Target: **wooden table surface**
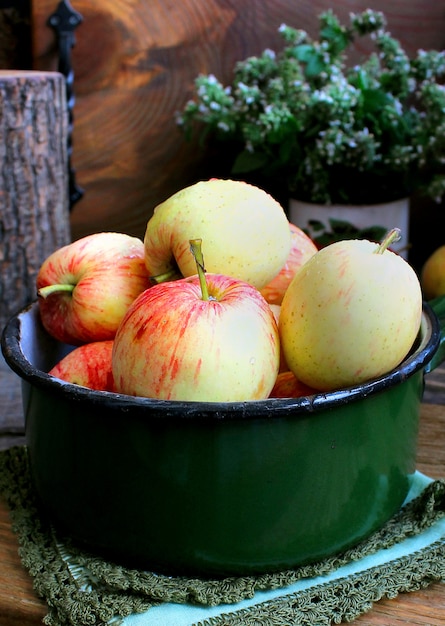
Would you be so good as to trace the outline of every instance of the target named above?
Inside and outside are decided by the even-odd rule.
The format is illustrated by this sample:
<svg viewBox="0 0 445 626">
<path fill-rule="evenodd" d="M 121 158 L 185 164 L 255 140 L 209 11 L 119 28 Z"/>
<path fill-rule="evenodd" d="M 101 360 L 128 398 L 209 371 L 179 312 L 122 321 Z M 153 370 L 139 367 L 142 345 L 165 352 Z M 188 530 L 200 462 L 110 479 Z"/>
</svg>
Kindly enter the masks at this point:
<svg viewBox="0 0 445 626">
<path fill-rule="evenodd" d="M 30 626 L 41 625 L 46 612 L 46 605 L 37 598 L 33 590 L 31 578 L 22 566 L 18 554 L 18 545 L 17 540 L 11 529 L 8 510 L 4 502 L 0 499 L 0 626 Z M 433 584 L 424 590 L 400 595 L 395 599 L 381 601 L 375 604 L 372 610 L 356 620 L 353 625 L 370 626 L 443 626 L 445 622 L 445 584 Z M 441 372 L 427 388 L 421 412 L 418 452 L 418 469 L 432 478 L 445 478 L 445 383 Z M 16 419 L 21 419 L 20 401 L 17 397 L 18 388 L 15 380 L 10 380 L 10 384 L 0 385 L 0 408 L 10 407 L 7 425 L 3 433 L 0 428 L 0 442 L 2 449 L 15 443 L 21 443 L 23 438 L 20 427 L 14 424 L 11 416 L 15 411 Z M 0 367 L 0 383 L 5 383 L 8 373 Z M 444 404 L 431 404 L 436 399 Z"/>
</svg>

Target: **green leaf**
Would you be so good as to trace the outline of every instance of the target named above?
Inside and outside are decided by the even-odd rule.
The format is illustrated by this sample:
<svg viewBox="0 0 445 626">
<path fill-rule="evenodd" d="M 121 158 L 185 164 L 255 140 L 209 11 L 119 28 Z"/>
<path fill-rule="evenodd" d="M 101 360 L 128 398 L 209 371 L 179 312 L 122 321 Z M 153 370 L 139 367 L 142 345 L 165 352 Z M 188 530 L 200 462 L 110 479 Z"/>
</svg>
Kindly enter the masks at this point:
<svg viewBox="0 0 445 626">
<path fill-rule="evenodd" d="M 307 63 L 306 68 L 306 75 L 310 77 L 319 75 L 325 68 L 325 64 L 322 56 L 318 54 L 314 54 Z"/>
<path fill-rule="evenodd" d="M 440 296 L 432 300 L 428 301 L 429 306 L 432 308 L 438 319 L 441 332 L 439 346 L 431 361 L 426 366 L 424 370 L 425 373 L 431 372 L 445 360 L 445 294 L 444 296 Z"/>
<path fill-rule="evenodd" d="M 315 51 L 313 46 L 309 44 L 302 44 L 295 47 L 295 55 L 298 60 L 306 64 L 313 55 Z"/>
<path fill-rule="evenodd" d="M 279 152 L 279 156 L 282 163 L 286 163 L 290 160 L 292 153 L 295 148 L 295 139 L 294 135 L 289 137 L 284 137 L 280 144 Z"/>
<path fill-rule="evenodd" d="M 368 89 L 369 83 L 369 77 L 367 72 L 362 69 L 364 68 L 360 68 L 356 76 L 357 80 L 356 81 L 356 86 L 362 91 L 366 91 L 364 90 Z"/>
<path fill-rule="evenodd" d="M 250 172 L 261 168 L 268 163 L 268 158 L 266 154 L 255 152 L 250 152 L 246 150 L 239 154 L 236 158 L 234 163 L 232 167 L 232 172 L 235 174 Z"/>
<path fill-rule="evenodd" d="M 385 227 L 376 225 L 359 229 L 348 221 L 336 218 L 328 218 L 328 226 L 317 220 L 311 220 L 307 223 L 311 228 L 314 234 L 313 239 L 318 247 L 323 247 L 336 241 L 348 239 L 367 239 L 378 242 L 383 238 L 387 231 Z"/>
<path fill-rule="evenodd" d="M 342 29 L 340 25 L 335 26 L 331 24 L 327 25 L 320 30 L 320 38 L 328 41 L 331 49 L 336 55 L 343 51 L 348 47 L 350 40 L 346 33 Z"/>
<path fill-rule="evenodd" d="M 388 102 L 389 98 L 387 94 L 381 90 L 375 89 L 364 89 L 362 92 L 362 96 L 363 108 L 368 112 L 373 112 L 378 111 L 384 107 Z"/>
<path fill-rule="evenodd" d="M 322 221 L 313 219 L 308 221 L 308 224 L 314 232 L 318 232 L 323 231 L 325 230 L 325 226 Z"/>
<path fill-rule="evenodd" d="M 326 65 L 323 59 L 323 55 L 312 45 L 306 44 L 302 44 L 294 48 L 295 55 L 298 60 L 306 65 L 306 76 L 315 76 L 321 73 L 326 67 Z"/>
</svg>

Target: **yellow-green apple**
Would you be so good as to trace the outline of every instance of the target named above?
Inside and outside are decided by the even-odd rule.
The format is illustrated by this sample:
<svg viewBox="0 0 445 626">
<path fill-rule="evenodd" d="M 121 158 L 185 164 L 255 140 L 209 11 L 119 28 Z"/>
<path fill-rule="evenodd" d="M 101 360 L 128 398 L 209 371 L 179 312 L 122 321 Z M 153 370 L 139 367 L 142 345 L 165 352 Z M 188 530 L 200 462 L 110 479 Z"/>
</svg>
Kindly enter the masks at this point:
<svg viewBox="0 0 445 626">
<path fill-rule="evenodd" d="M 115 391 L 112 370 L 112 356 L 113 340 L 105 340 L 84 344 L 75 348 L 57 363 L 49 372 L 50 375 L 65 381 L 92 389 L 102 391 Z"/>
<path fill-rule="evenodd" d="M 287 290 L 282 302 L 279 320 L 281 344 L 287 364 L 298 379 L 313 388 L 328 391 L 358 384 L 386 373 L 398 365 L 408 353 L 419 331 L 422 308 L 422 297 L 419 279 L 413 268 L 403 258 L 386 248 L 398 235 L 398 229 L 393 229 L 381 244 L 363 240 L 346 240 L 333 243 L 318 251 L 297 273 Z"/>
<path fill-rule="evenodd" d="M 317 391 L 297 379 L 293 372 L 289 371 L 283 371 L 278 374 L 276 381 L 269 397 L 272 398 L 293 398 L 305 396 L 314 395 Z"/>
<path fill-rule="evenodd" d="M 267 398 L 274 384 L 278 371 L 280 356 L 278 328 L 270 307 L 258 290 L 249 283 L 222 274 L 204 273 L 202 265 L 197 275 L 156 285 L 142 293 L 130 307 L 119 327 L 114 342 L 112 361 L 113 374 L 117 391 L 124 394 L 169 400 L 222 402 L 256 400 Z"/>
<path fill-rule="evenodd" d="M 145 254 L 142 240 L 123 233 L 103 232 L 86 236 L 58 249 L 47 257 L 40 267 L 36 281 L 41 320 L 47 332 L 60 341 L 74 345 L 96 341 L 113 339 L 118 326 L 126 311 L 135 298 L 151 284 L 145 265 Z"/>
<path fill-rule="evenodd" d="M 425 299 L 430 300 L 436 298 L 445 294 L 445 245 L 442 245 L 431 253 L 423 265 L 421 270 L 420 279 Z"/>
<path fill-rule="evenodd" d="M 275 304 L 280 305 L 284 296 L 286 290 L 298 269 L 317 252 L 318 248 L 311 238 L 301 229 L 292 223 L 289 224 L 291 235 L 291 247 L 288 258 L 280 271 L 265 287 L 261 289 L 261 293 L 270 304 Z"/>
<path fill-rule="evenodd" d="M 157 206 L 147 224 L 144 240 L 147 270 L 156 282 L 180 276 L 185 277 L 196 274 L 196 265 L 189 249 L 189 240 L 199 238 L 206 242 L 206 268 L 208 272 L 228 275 L 248 282 L 260 289 L 276 276 L 286 262 L 291 246 L 291 236 L 287 218 L 281 205 L 265 191 L 253 185 L 240 181 L 217 179 L 211 179 L 196 183 L 179 191 Z"/>
</svg>

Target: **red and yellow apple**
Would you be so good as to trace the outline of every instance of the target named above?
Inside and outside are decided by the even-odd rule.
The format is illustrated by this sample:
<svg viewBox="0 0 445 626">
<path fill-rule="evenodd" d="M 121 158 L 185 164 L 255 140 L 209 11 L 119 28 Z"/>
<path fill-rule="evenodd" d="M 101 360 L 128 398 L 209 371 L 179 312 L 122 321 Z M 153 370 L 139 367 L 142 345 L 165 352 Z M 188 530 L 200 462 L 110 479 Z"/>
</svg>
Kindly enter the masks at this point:
<svg viewBox="0 0 445 626">
<path fill-rule="evenodd" d="M 285 359 L 283 350 L 280 347 L 280 358 L 279 373 L 289 371 L 289 368 L 287 364 Z M 275 304 L 270 304 L 270 307 L 274 315 L 277 325 L 279 325 L 279 319 L 281 307 L 281 305 Z"/>
<path fill-rule="evenodd" d="M 240 181 L 216 179 L 211 179 L 196 183 L 179 191 L 157 206 L 147 224 L 144 240 L 146 264 L 149 274 L 158 282 L 169 278 L 186 277 L 196 274 L 196 265 L 189 248 L 189 240 L 200 238 L 206 243 L 206 268 L 208 272 L 227 275 L 250 283 L 260 289 L 272 280 L 286 263 L 291 245 L 291 237 L 288 220 L 281 205 L 265 191 L 253 185 Z"/>
<path fill-rule="evenodd" d="M 131 305 L 119 327 L 115 338 L 112 359 L 113 374 L 117 391 L 124 394 L 169 400 L 223 402 L 267 399 L 275 382 L 279 367 L 280 349 L 277 324 L 271 308 L 257 289 L 248 283 L 225 275 L 201 272 L 197 275 L 156 285 L 142 293 Z"/>
<path fill-rule="evenodd" d="M 49 372 L 50 375 L 65 381 L 99 391 L 115 391 L 112 370 L 112 356 L 113 340 L 106 340 L 84 344 L 75 348 L 56 364 Z"/>
<path fill-rule="evenodd" d="M 280 271 L 265 287 L 261 289 L 261 293 L 270 304 L 275 304 L 280 305 L 287 289 L 297 270 L 317 252 L 318 248 L 312 240 L 304 231 L 294 224 L 289 223 L 291 234 L 291 247 L 288 258 Z"/>
<path fill-rule="evenodd" d="M 270 394 L 269 398 L 294 398 L 314 395 L 317 391 L 296 378 L 292 371 L 283 371 L 278 374 L 275 384 Z"/>
<path fill-rule="evenodd" d="M 77 345 L 94 341 L 113 339 L 118 326 L 128 308 L 135 298 L 151 285 L 145 265 L 145 252 L 142 240 L 122 233 L 104 232 L 90 235 L 75 241 L 56 250 L 44 261 L 39 270 L 36 282 L 41 320 L 47 332 L 60 341 L 68 344 Z"/>
<path fill-rule="evenodd" d="M 348 387 L 385 374 L 398 365 L 410 350 L 419 331 L 422 311 L 422 296 L 419 280 L 414 270 L 403 258 L 386 248 L 397 234 L 397 228 L 380 245 L 366 240 L 346 240 L 333 243 L 318 251 L 297 273 L 287 290 L 282 302 L 279 320 L 281 344 L 287 364 L 298 379 L 312 388 L 326 391 Z"/>
</svg>

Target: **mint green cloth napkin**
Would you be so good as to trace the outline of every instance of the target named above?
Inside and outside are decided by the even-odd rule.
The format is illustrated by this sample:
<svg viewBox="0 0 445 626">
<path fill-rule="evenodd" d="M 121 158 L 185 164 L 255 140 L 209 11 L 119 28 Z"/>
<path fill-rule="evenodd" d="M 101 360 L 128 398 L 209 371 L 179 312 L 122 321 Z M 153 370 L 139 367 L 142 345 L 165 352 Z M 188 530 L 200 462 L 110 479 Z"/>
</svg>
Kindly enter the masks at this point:
<svg viewBox="0 0 445 626">
<path fill-rule="evenodd" d="M 244 626 L 326 626 L 352 620 L 371 609 L 373 603 L 384 597 L 392 598 L 401 593 L 420 589 L 436 581 L 445 582 L 445 481 L 432 479 L 418 472 L 412 476 L 410 492 L 400 512 L 366 540 L 341 554 L 316 563 L 281 572 L 261 575 L 220 579 L 173 577 L 123 567 L 86 552 L 73 545 L 69 538 L 60 536 L 44 516 L 39 514 L 29 475 L 26 447 L 10 449 L 0 453 L 0 490 L 10 506 L 13 527 L 18 537 L 22 562 L 32 576 L 36 593 L 46 601 L 49 610 L 44 622 L 50 626 Z"/>
</svg>

